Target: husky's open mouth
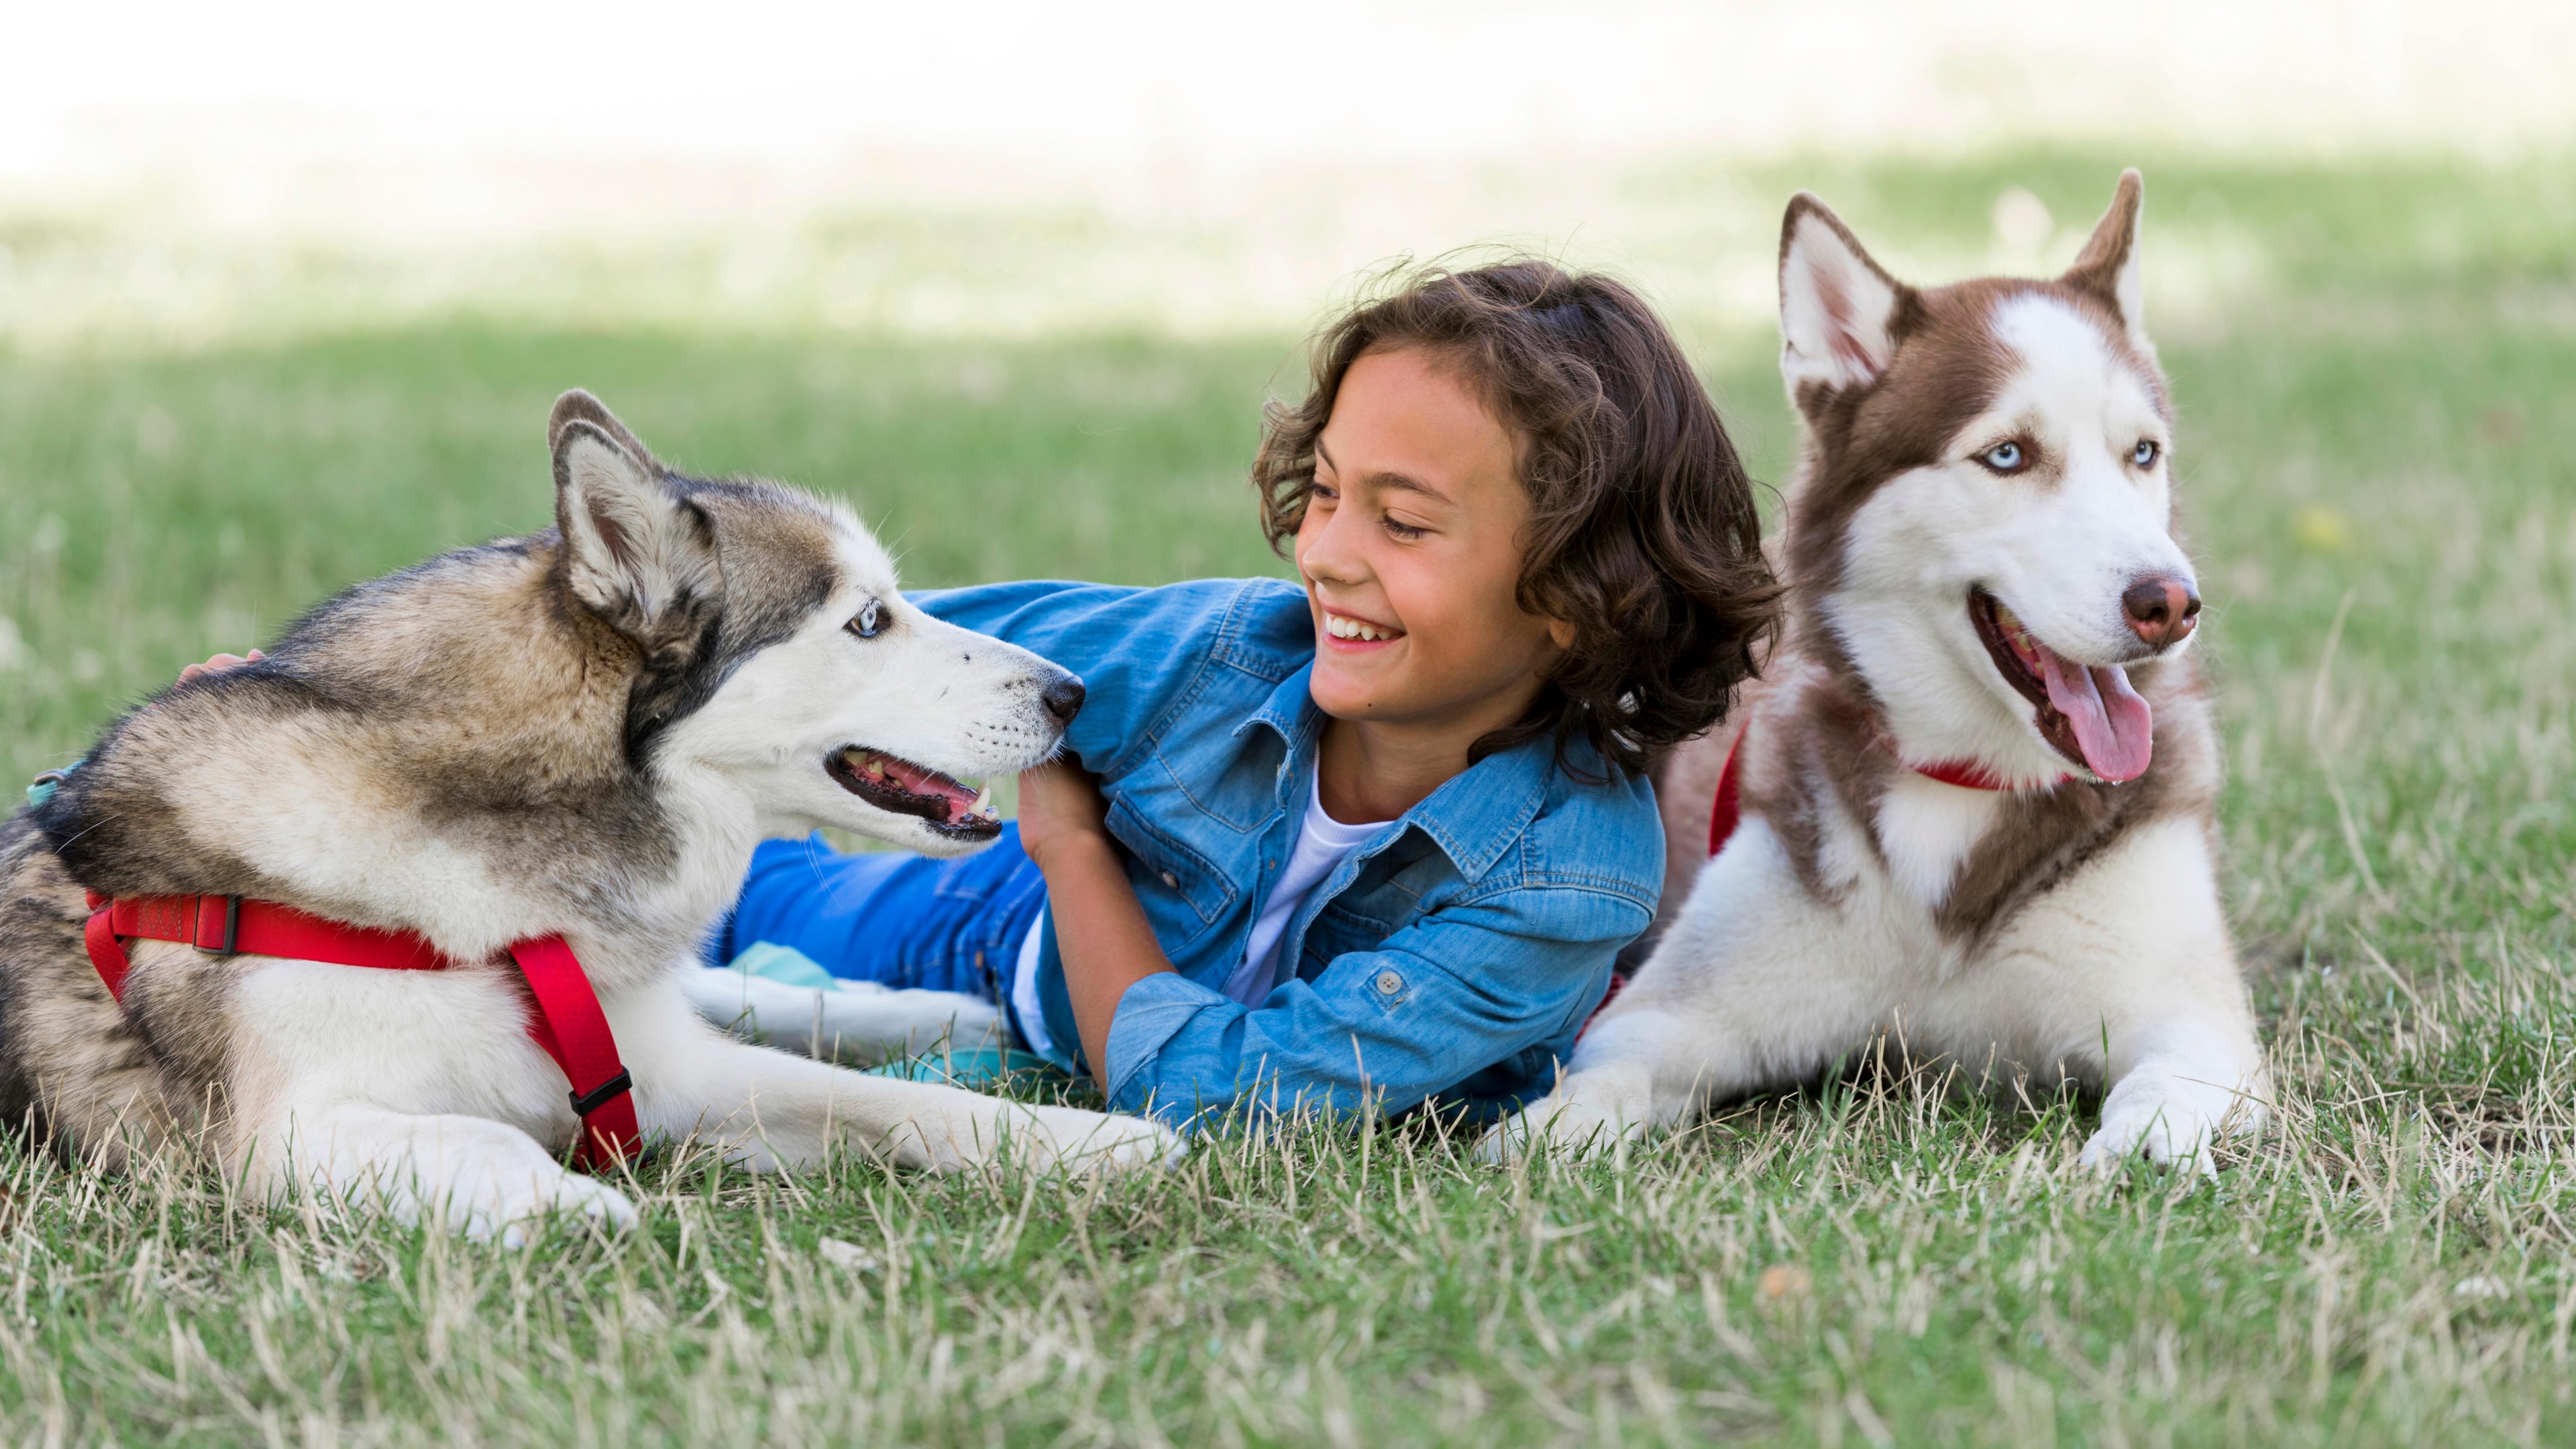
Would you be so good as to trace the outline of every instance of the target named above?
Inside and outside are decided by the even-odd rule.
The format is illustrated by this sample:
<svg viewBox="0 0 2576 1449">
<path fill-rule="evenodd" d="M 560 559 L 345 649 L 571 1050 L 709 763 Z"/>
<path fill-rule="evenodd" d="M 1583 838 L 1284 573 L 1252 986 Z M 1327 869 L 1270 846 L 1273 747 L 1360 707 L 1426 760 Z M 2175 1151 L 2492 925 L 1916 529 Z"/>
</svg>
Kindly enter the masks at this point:
<svg viewBox="0 0 2576 1449">
<path fill-rule="evenodd" d="M 2152 750 L 2152 711 L 2131 686 L 2121 666 L 2085 667 L 2067 660 L 2040 642 L 1999 599 L 1979 588 L 1970 594 L 1968 614 L 2001 677 L 2034 706 L 2034 725 L 2053 748 L 2105 781 L 2116 783 L 2136 778 L 2147 770 Z"/>
<path fill-rule="evenodd" d="M 842 788 L 885 811 L 921 817 L 932 830 L 962 841 L 986 841 L 998 835 L 1002 826 L 992 803 L 990 790 L 974 791 L 950 776 L 878 751 L 851 745 L 827 758 L 826 770 Z"/>
</svg>

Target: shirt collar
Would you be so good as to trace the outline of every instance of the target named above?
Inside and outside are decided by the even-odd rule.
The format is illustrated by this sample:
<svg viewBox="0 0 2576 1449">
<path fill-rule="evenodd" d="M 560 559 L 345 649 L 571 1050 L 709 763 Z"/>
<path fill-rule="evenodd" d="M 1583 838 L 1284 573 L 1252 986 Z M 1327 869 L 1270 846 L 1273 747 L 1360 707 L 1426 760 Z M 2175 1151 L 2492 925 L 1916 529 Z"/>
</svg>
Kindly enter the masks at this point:
<svg viewBox="0 0 2576 1449">
<path fill-rule="evenodd" d="M 1309 685 L 1312 668 L 1311 660 L 1281 681 L 1259 708 L 1233 728 L 1232 736 L 1240 740 L 1258 726 L 1267 726 L 1277 733 L 1293 758 L 1310 747 L 1319 733 L 1324 714 L 1312 701 Z"/>
<path fill-rule="evenodd" d="M 1405 820 L 1423 830 L 1445 852 L 1467 880 L 1478 881 L 1512 848 L 1543 805 L 1555 767 L 1555 743 L 1544 736 L 1488 756 L 1443 784 L 1406 814 Z"/>
<path fill-rule="evenodd" d="M 1489 756 L 1446 782 L 1402 816 L 1400 823 L 1422 829 L 1470 882 L 1480 879 L 1516 842 L 1543 805 L 1555 767 L 1555 741 L 1544 736 Z M 1269 726 L 1287 746 L 1290 762 L 1312 770 L 1311 752 L 1319 737 L 1324 715 L 1310 697 L 1311 662 L 1284 679 L 1258 709 L 1232 731 L 1241 740 L 1257 726 Z"/>
</svg>

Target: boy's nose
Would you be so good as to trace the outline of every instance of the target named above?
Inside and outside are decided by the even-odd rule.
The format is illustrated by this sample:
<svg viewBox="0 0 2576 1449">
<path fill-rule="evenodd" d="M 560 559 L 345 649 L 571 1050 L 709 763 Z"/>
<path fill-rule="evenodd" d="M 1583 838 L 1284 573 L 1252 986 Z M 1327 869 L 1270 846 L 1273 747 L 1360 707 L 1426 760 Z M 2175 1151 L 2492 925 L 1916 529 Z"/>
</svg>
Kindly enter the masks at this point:
<svg viewBox="0 0 2576 1449">
<path fill-rule="evenodd" d="M 1332 529 L 1328 526 L 1320 535 L 1308 541 L 1307 546 L 1299 552 L 1296 562 L 1303 577 L 1311 583 L 1346 585 L 1357 584 L 1366 572 L 1353 564 L 1334 538 Z"/>
</svg>

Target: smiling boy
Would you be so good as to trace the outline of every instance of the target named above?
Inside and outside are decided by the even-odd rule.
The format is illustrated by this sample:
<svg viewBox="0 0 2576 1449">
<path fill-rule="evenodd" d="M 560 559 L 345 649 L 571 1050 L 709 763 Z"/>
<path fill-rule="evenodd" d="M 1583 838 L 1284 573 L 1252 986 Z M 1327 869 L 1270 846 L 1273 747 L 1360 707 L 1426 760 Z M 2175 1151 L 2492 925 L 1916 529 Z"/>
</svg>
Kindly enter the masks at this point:
<svg viewBox="0 0 2576 1449">
<path fill-rule="evenodd" d="M 1017 829 L 963 861 L 834 852 L 800 840 L 764 845 L 713 954 L 722 961 L 760 941 L 793 948 L 844 978 L 987 993 L 1030 1050 L 1099 1080 L 1114 1106 L 1185 1124 L 1239 1106 L 1399 1111 L 1436 1099 L 1488 1117 L 1544 1090 L 1609 981 L 1613 956 L 1652 921 L 1665 862 L 1647 768 L 1658 752 L 1718 721 L 1772 624 L 1778 590 L 1762 558 L 1751 490 L 1714 410 L 1665 328 L 1619 283 L 1525 261 L 1462 272 L 1430 271 L 1344 317 L 1318 337 L 1307 400 L 1271 408 L 1254 476 L 1272 544 L 1287 545 L 1300 580 L 1206 580 L 1151 589 L 1030 581 L 920 595 L 925 611 L 1044 654 L 1084 677 L 1089 699 L 1065 736 L 1072 759 L 1023 776 Z"/>
</svg>

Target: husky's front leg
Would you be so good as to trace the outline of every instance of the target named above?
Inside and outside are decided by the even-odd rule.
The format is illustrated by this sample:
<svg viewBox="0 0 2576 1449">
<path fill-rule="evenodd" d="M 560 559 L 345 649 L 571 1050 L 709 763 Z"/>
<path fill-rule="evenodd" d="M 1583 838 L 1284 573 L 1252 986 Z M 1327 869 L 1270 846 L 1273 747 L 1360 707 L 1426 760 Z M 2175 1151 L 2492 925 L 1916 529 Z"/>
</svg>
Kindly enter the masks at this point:
<svg viewBox="0 0 2576 1449">
<path fill-rule="evenodd" d="M 636 1208 L 617 1188 L 565 1170 L 536 1134 L 565 1142 L 575 1129 L 562 1076 L 526 1033 L 523 999 L 507 977 L 490 970 L 392 971 L 242 957 L 231 1017 L 237 1028 L 230 1081 L 242 1134 L 227 1144 L 227 1164 L 263 1201 L 280 1202 L 300 1191 L 379 1209 L 408 1224 L 439 1221 L 473 1237 L 523 1242 L 526 1222 L 553 1212 L 579 1214 L 620 1230 L 636 1222 Z"/>
<path fill-rule="evenodd" d="M 1865 1036 L 1886 1011 L 1888 944 L 1873 938 L 1857 913 L 1819 903 L 1802 886 L 1776 836 L 1760 820 L 1747 820 L 1724 853 L 1703 870 L 1688 901 L 1654 954 L 1611 1006 L 1590 1024 L 1554 1093 L 1492 1130 L 1478 1147 L 1481 1159 L 1498 1162 L 1526 1150 L 1534 1139 L 1586 1153 L 1642 1138 L 1648 1130 L 1671 1124 L 1711 1101 L 1806 1077 Z"/>
<path fill-rule="evenodd" d="M 638 1212 L 625 1194 L 605 1183 L 567 1171 L 529 1134 L 499 1121 L 460 1114 L 418 1114 L 345 1103 L 283 1114 L 249 1139 L 246 1182 L 262 1200 L 279 1204 L 298 1191 L 379 1210 L 407 1225 L 437 1224 L 475 1239 L 522 1246 L 530 1223 L 554 1213 L 585 1217 L 618 1231 L 634 1226 Z"/>
<path fill-rule="evenodd" d="M 2253 1132 L 2264 1119 L 2269 1075 L 2220 907 L 2207 842 L 2198 821 L 2179 819 L 2148 826 L 2034 907 L 1996 943 L 1986 979 L 1961 987 L 1965 1002 L 1935 1003 L 1932 1015 L 1969 1011 L 1985 1018 L 1985 1039 L 2004 1041 L 2008 1054 L 2037 1066 L 2053 1061 L 2098 1072 L 2106 1088 L 2099 1127 L 2081 1151 L 2084 1165 L 2108 1168 L 2142 1151 L 2158 1166 L 2188 1164 L 2197 1173 L 2214 1171 L 2209 1148 L 2218 1136 Z M 1941 1032 L 1965 1043 L 1960 1024 Z"/>
<path fill-rule="evenodd" d="M 818 1162 L 835 1144 L 849 1144 L 903 1167 L 953 1171 L 1011 1154 L 1035 1169 L 1116 1172 L 1165 1165 L 1179 1154 L 1182 1140 L 1168 1128 L 1144 1119 L 1069 1108 L 1019 1103 L 949 1087 L 870 1076 L 726 1038 L 698 1018 L 675 983 L 621 1003 L 616 1025 L 639 1080 L 653 1083 L 637 1095 L 645 1133 L 717 1139 L 737 1159 L 759 1170 Z"/>
</svg>

